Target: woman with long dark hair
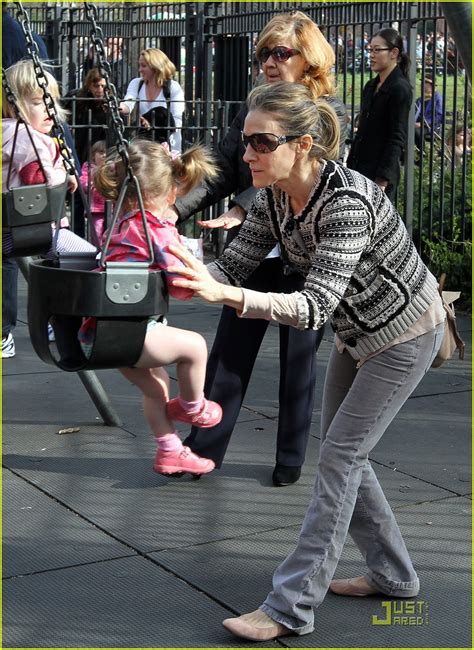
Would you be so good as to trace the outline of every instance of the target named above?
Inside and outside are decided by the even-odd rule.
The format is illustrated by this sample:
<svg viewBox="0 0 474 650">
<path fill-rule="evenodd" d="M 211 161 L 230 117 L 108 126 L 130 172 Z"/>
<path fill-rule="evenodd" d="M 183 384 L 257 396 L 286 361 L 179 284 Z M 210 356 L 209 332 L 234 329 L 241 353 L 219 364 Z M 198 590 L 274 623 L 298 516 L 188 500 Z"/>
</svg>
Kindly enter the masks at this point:
<svg viewBox="0 0 474 650">
<path fill-rule="evenodd" d="M 384 191 L 390 200 L 394 200 L 400 176 L 400 160 L 407 143 L 409 113 L 413 97 L 412 89 L 408 80 L 409 59 L 404 49 L 402 37 L 394 28 L 383 28 L 373 35 L 368 46 L 371 68 L 377 75 L 366 84 L 363 90 L 357 130 L 347 162 L 348 167 L 360 172 L 373 181 Z"/>
</svg>

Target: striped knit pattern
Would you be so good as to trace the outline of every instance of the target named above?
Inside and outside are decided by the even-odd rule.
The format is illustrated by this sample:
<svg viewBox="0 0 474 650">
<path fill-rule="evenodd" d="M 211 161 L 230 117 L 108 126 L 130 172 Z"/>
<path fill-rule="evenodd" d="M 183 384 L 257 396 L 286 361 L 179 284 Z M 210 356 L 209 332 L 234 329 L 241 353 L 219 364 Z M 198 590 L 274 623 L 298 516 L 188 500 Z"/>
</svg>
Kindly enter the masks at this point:
<svg viewBox="0 0 474 650">
<path fill-rule="evenodd" d="M 292 216 L 287 195 L 274 186 L 272 192 L 283 243 L 289 260 L 307 278 L 304 290 L 296 296 L 298 313 L 298 329 L 316 329 L 329 319 L 341 339 L 363 357 L 377 350 L 405 332 L 430 306 L 437 292 L 437 282 L 421 260 L 399 215 L 392 204 L 374 183 L 358 173 L 333 162 L 323 162 L 322 169 L 305 207 L 298 215 Z M 210 267 L 227 278 L 230 284 L 241 285 L 273 247 L 278 238 L 272 228 L 266 190 L 260 190 L 239 234 L 222 256 Z"/>
</svg>

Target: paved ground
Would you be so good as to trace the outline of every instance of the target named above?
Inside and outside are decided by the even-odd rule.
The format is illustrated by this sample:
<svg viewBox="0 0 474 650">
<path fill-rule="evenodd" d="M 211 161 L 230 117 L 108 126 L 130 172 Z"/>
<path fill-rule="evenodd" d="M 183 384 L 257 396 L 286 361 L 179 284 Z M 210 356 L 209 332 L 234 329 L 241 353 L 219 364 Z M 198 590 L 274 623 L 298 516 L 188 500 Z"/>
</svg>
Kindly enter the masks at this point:
<svg viewBox="0 0 474 650">
<path fill-rule="evenodd" d="M 319 353 L 319 374 L 311 440 L 301 481 L 288 489 L 271 487 L 277 408 L 277 327 L 269 329 L 223 469 L 199 480 L 162 478 L 151 471 L 154 446 L 143 421 L 138 393 L 113 370 L 97 373 L 123 422 L 121 427 L 105 427 L 76 375 L 63 373 L 37 359 L 30 345 L 25 318 L 25 290 L 22 286 L 21 322 L 15 331 L 17 357 L 3 363 L 3 647 L 247 647 L 221 628 L 222 618 L 254 609 L 267 594 L 273 569 L 293 546 L 310 496 L 318 450 L 320 398 L 330 341 L 325 339 Z M 266 647 L 470 647 L 471 417 L 471 353 L 469 317 L 461 317 L 461 329 L 469 343 L 466 359 L 429 373 L 374 451 L 371 459 L 396 514 L 423 584 L 416 601 L 341 598 L 330 594 L 316 613 L 316 632 L 259 645 Z M 172 304 L 171 323 L 201 331 L 211 343 L 220 310 L 196 302 Z M 359 575 L 364 564 L 351 541 L 347 543 L 336 576 Z M 57 435 L 64 427 L 80 427 L 77 433 Z"/>
</svg>

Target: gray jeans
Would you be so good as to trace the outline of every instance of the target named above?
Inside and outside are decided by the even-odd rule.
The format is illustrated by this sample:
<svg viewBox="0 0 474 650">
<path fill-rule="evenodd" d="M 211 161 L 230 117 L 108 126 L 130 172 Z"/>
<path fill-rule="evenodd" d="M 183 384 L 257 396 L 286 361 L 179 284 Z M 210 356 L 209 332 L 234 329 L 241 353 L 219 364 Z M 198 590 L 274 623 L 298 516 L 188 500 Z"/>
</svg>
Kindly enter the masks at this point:
<svg viewBox="0 0 474 650">
<path fill-rule="evenodd" d="M 441 324 L 432 331 L 406 342 L 396 345 L 368 360 L 357 370 L 355 361 L 346 351 L 341 354 L 333 347 L 327 370 L 323 399 L 320 452 L 312 500 L 305 516 L 297 546 L 276 570 L 273 577 L 273 588 L 260 608 L 269 616 L 299 634 L 306 634 L 314 629 L 314 609 L 323 601 L 336 568 L 348 531 L 359 548 L 368 566 L 367 581 L 385 594 L 397 597 L 412 597 L 418 593 L 419 582 L 394 516 L 367 457 L 395 416 L 428 370 L 441 343 L 445 325 Z"/>
</svg>

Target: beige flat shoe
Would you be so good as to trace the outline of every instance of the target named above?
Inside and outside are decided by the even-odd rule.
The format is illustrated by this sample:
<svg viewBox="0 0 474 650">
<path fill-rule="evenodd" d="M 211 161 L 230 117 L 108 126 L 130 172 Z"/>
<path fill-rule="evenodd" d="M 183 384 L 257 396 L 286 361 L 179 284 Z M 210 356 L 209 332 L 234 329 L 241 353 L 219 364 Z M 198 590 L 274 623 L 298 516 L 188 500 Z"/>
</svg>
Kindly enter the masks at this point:
<svg viewBox="0 0 474 650">
<path fill-rule="evenodd" d="M 349 596 L 362 597 L 381 593 L 380 590 L 368 584 L 367 579 L 363 576 L 347 579 L 340 579 L 332 580 L 329 587 L 330 591 L 338 595 Z"/>
<path fill-rule="evenodd" d="M 265 641 L 292 634 L 292 630 L 277 622 L 272 619 L 261 610 L 258 609 L 250 613 L 245 614 L 239 617 L 225 619 L 222 624 L 229 631 L 236 636 L 253 641 Z"/>
</svg>

